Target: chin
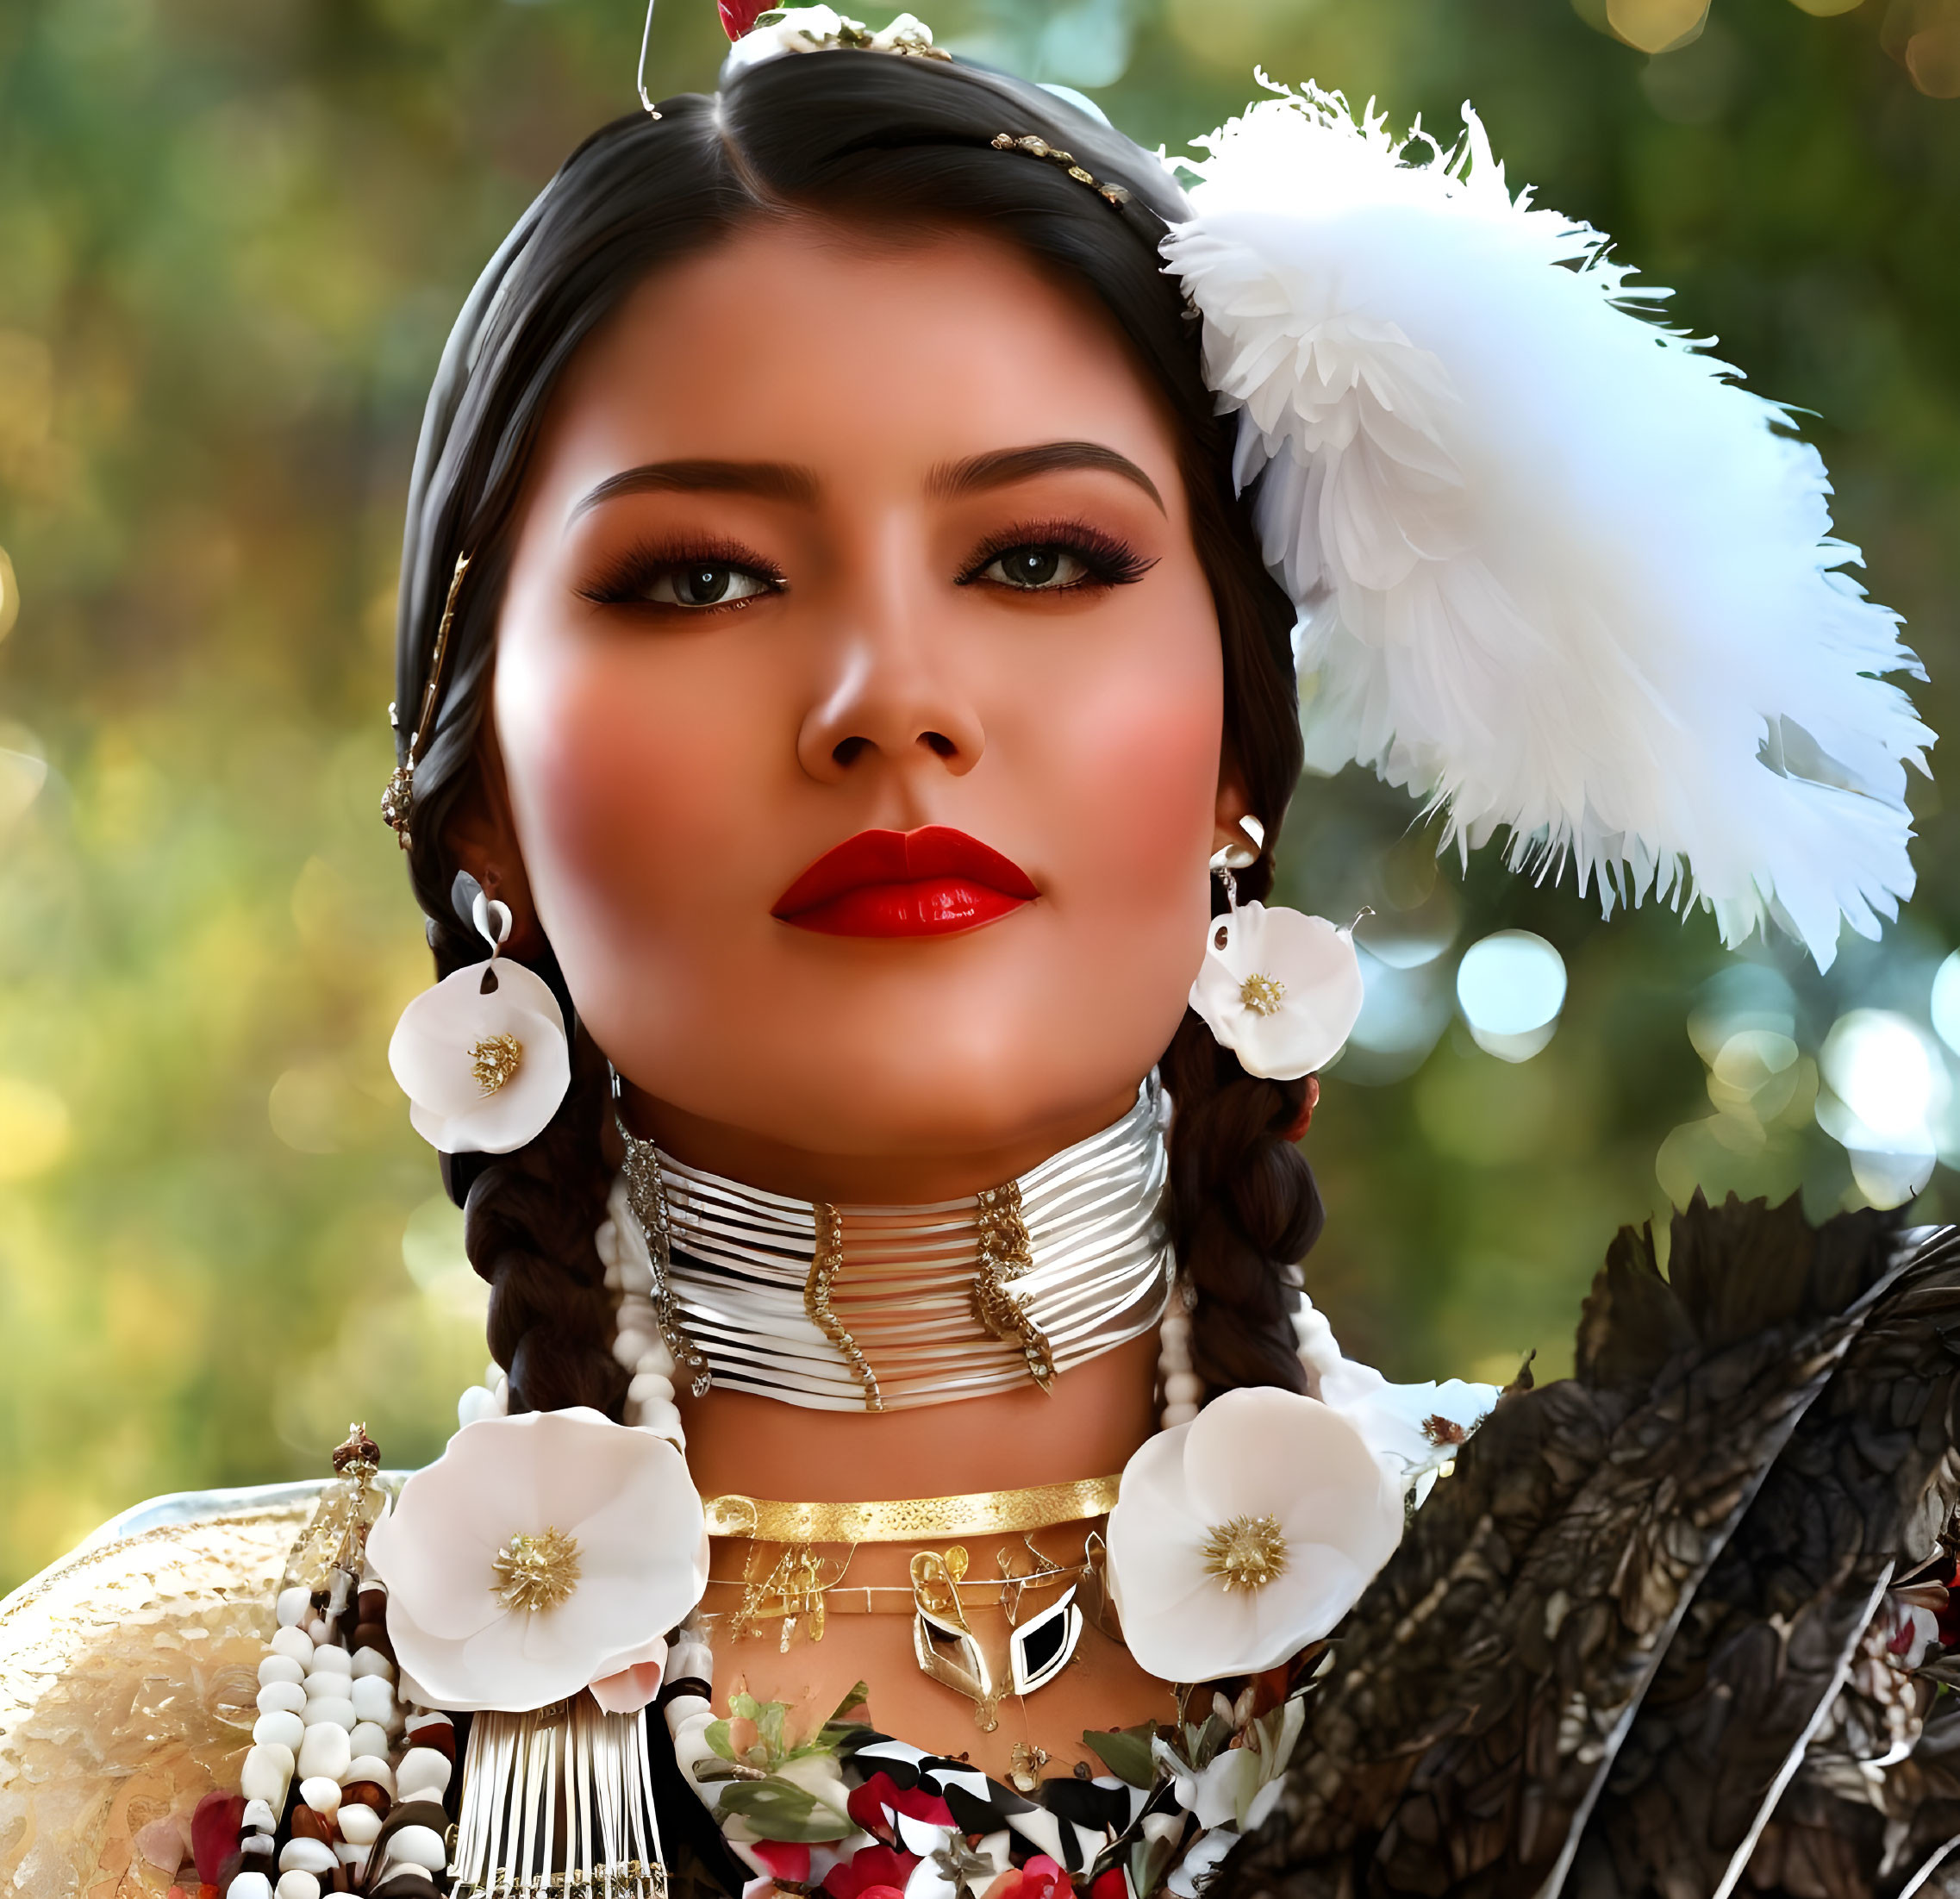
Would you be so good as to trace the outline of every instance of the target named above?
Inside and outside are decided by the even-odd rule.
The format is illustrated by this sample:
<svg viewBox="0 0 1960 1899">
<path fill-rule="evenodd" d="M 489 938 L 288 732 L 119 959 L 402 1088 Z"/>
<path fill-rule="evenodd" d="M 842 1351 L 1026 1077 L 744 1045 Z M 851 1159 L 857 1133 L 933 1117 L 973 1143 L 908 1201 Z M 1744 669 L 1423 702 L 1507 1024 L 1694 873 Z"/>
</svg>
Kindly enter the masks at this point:
<svg viewBox="0 0 1960 1899">
<path fill-rule="evenodd" d="M 808 1153 L 865 1158 L 952 1155 L 1021 1146 L 1055 1129 L 1059 1146 L 1120 1115 L 1167 1044 L 1183 1004 L 1161 1034 L 1137 1034 L 1137 1015 L 1113 1010 L 1098 1021 L 1077 1011 L 1028 1014 L 943 1008 L 925 1021 L 910 1021 L 888 1009 L 863 1033 L 840 1033 L 836 1017 L 821 1035 L 785 1034 L 766 1065 L 729 1064 L 701 1077 L 704 1087 L 689 1090 L 677 1075 L 660 1093 L 677 1107 Z"/>
</svg>

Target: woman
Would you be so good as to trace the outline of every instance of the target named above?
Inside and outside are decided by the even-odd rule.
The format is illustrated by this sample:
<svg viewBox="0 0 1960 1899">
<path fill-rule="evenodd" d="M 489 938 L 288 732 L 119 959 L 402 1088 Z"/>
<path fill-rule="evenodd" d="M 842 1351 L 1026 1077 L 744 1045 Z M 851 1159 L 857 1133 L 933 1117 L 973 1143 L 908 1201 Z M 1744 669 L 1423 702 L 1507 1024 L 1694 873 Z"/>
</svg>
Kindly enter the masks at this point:
<svg viewBox="0 0 1960 1899">
<path fill-rule="evenodd" d="M 1900 764 L 1925 736 L 1882 672 L 1908 658 L 1823 548 L 1817 472 L 1757 405 L 1620 308 L 1593 236 L 1513 204 L 1483 153 L 1425 173 L 1318 95 L 1274 103 L 1217 145 L 1196 213 L 1158 163 L 1048 91 L 946 61 L 908 20 L 874 36 L 821 9 L 771 16 L 739 41 L 722 87 L 597 133 L 522 219 L 465 308 L 432 394 L 409 503 L 398 667 L 403 765 L 387 795 L 443 980 L 405 1016 L 393 1054 L 491 1290 L 492 1386 L 465 1397 L 453 1446 L 381 1517 L 375 1446 L 354 1433 L 290 1561 L 290 1505 L 235 1569 L 271 1626 L 228 1708 L 253 1745 L 190 1818 L 178 1772 L 147 1838 L 239 1899 L 565 1886 L 925 1896 L 1195 1893 L 1249 1832 L 1241 1866 L 1310 1890 L 1534 1890 L 1581 1866 L 1600 1890 L 1645 1890 L 1628 1733 L 1669 1655 L 1705 1687 L 1718 1602 L 1745 1638 L 1784 1612 L 1720 1581 L 1764 1481 L 1827 1386 L 1860 1429 L 1868 1334 L 1928 1369 L 1857 1563 L 1820 1562 L 1815 1602 L 1857 1600 L 1901 1760 L 1919 1737 L 1946 1569 L 1888 1606 L 1944 1527 L 1944 1252 L 1870 1221 L 1825 1240 L 1737 1211 L 1702 1229 L 1716 1316 L 1625 1247 L 1574 1384 L 1507 1398 L 1367 1596 L 1415 1502 L 1496 1396 L 1464 1385 L 1400 1393 L 1343 1359 L 1299 1286 L 1321 1213 L 1299 1140 L 1359 999 L 1345 932 L 1260 903 L 1302 756 L 1294 646 L 1321 683 L 1311 718 L 1390 776 L 1446 795 L 1466 836 L 1500 822 L 1630 900 L 1692 872 L 1732 939 L 1771 916 L 1819 946 L 1909 890 Z M 1756 1865 L 1788 1774 L 1781 1755 L 1702 1827 L 1695 1866 Z M 1674 1552 L 1618 1632 L 1559 1634 L 1578 1580 L 1608 1596 L 1643 1535 Z M 1280 253 L 1305 182 L 1368 229 L 1359 253 Z M 1441 356 L 1394 300 L 1414 258 L 1461 291 Z M 1761 1729 L 1817 1741 L 1851 1654 Z M 1592 453 L 1551 454 L 1575 399 L 1624 431 Z M 1776 1270 L 1739 1290 L 1713 1262 L 1769 1234 Z M 1342 274 L 1388 300 L 1338 322 L 1312 306 Z M 1462 1663 L 1507 1674 L 1504 1694 L 1425 1696 Z M 1893 1880 L 1912 1821 L 1857 1863 Z M 1537 287 L 1502 336 L 1491 319 L 1521 270 Z"/>
</svg>

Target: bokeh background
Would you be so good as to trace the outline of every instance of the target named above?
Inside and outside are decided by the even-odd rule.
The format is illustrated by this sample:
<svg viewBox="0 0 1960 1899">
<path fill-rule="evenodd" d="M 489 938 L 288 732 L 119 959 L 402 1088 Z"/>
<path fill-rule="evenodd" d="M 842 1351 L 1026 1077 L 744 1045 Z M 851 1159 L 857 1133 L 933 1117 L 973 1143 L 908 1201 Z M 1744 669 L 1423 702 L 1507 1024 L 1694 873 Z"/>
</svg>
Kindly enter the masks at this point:
<svg viewBox="0 0 1960 1899">
<path fill-rule="evenodd" d="M 6 0 L 0 28 L 0 1590 L 31 1573 L 121 1506 L 166 1489 L 317 1473 L 350 1417 L 365 1417 L 393 1463 L 433 1456 L 483 1365 L 481 1289 L 384 1062 L 394 1015 L 428 977 L 418 920 L 375 802 L 392 759 L 385 712 L 399 518 L 420 403 L 451 315 L 493 243 L 581 134 L 631 104 L 637 0 Z M 1926 1216 L 1960 1215 L 1954 1076 L 1960 1071 L 1960 828 L 1919 783 L 1920 894 L 1881 946 L 1851 940 L 1826 978 L 1781 943 L 1725 954 L 1706 915 L 1616 918 L 1479 859 L 1440 865 L 1408 801 L 1351 772 L 1303 788 L 1282 853 L 1293 899 L 1338 917 L 1368 905 L 1370 1005 L 1308 1139 L 1331 1215 L 1309 1280 L 1351 1349 L 1401 1376 L 1506 1376 L 1535 1347 L 1541 1375 L 1567 1367 L 1576 1305 L 1614 1231 L 1704 1189 L 1804 1196 L 1813 1212 L 1921 1195 Z M 1936 729 L 1960 727 L 1955 597 L 1960 548 L 1960 0 L 933 0 L 942 41 L 1093 95 L 1133 135 L 1177 150 L 1245 102 L 1255 59 L 1284 79 L 1314 78 L 1447 134 L 1474 97 L 1515 181 L 1601 228 L 1762 390 L 1801 408 L 1838 479 L 1837 519 L 1930 667 L 1919 705 Z M 650 62 L 660 91 L 711 85 L 722 41 L 708 0 L 660 0 Z"/>
</svg>

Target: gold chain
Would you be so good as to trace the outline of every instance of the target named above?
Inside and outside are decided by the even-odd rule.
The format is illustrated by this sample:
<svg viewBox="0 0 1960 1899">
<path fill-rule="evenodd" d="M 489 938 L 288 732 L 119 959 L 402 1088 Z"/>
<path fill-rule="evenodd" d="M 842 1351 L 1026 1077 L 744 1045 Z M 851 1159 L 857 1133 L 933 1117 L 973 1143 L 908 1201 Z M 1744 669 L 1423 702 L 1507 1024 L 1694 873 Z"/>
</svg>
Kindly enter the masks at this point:
<svg viewBox="0 0 1960 1899">
<path fill-rule="evenodd" d="M 741 1639 L 752 1622 L 808 1612 L 805 1606 L 783 1603 L 777 1585 L 786 1566 L 781 1560 L 765 1583 L 748 1578 L 711 1578 L 707 1589 L 743 1591 L 741 1605 L 731 1614 L 729 1631 L 732 1639 Z M 956 1586 L 963 1607 L 1007 1609 L 1010 1623 L 1015 1620 L 1019 1597 L 1027 1590 L 1078 1577 L 1082 1569 L 1077 1566 L 1050 1566 L 1025 1575 L 1009 1574 L 998 1580 L 963 1581 Z M 890 1614 L 910 1614 L 917 1602 L 917 1591 L 910 1585 L 820 1584 L 822 1602 L 828 1613 L 871 1616 Z M 880 1607 L 873 1598 L 893 1598 L 890 1607 Z"/>
<path fill-rule="evenodd" d="M 805 1311 L 843 1357 L 865 1393 L 865 1409 L 870 1412 L 882 1412 L 884 1408 L 877 1381 L 857 1341 L 832 1309 L 831 1286 L 845 1264 L 841 1216 L 834 1205 L 817 1202 L 813 1208 L 816 1232 L 811 1264 L 804 1290 Z"/>
<path fill-rule="evenodd" d="M 1056 1371 L 1052 1345 L 1028 1312 L 1026 1302 L 1010 1290 L 1008 1283 L 1033 1269 L 1032 1252 L 1018 1182 L 1013 1182 L 977 1193 L 978 1256 L 972 1290 L 975 1318 L 996 1339 L 1019 1347 L 1032 1378 L 1045 1391 L 1051 1390 Z"/>
</svg>

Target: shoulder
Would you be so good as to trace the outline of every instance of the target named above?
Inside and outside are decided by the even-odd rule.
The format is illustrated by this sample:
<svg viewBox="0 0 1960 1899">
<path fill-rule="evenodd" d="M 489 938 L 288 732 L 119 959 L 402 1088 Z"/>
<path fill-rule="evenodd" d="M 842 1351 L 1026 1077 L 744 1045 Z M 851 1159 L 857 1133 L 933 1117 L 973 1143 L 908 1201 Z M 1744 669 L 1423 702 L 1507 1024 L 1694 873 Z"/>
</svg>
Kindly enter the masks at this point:
<svg viewBox="0 0 1960 1899">
<path fill-rule="evenodd" d="M 179 1862 L 179 1827 L 203 1793 L 234 1776 L 256 1715 L 257 1667 L 287 1556 L 322 1486 L 306 1483 L 159 1497 L 123 1514 L 0 1602 L 0 1890 L 90 1896 L 165 1885 Z"/>
</svg>

